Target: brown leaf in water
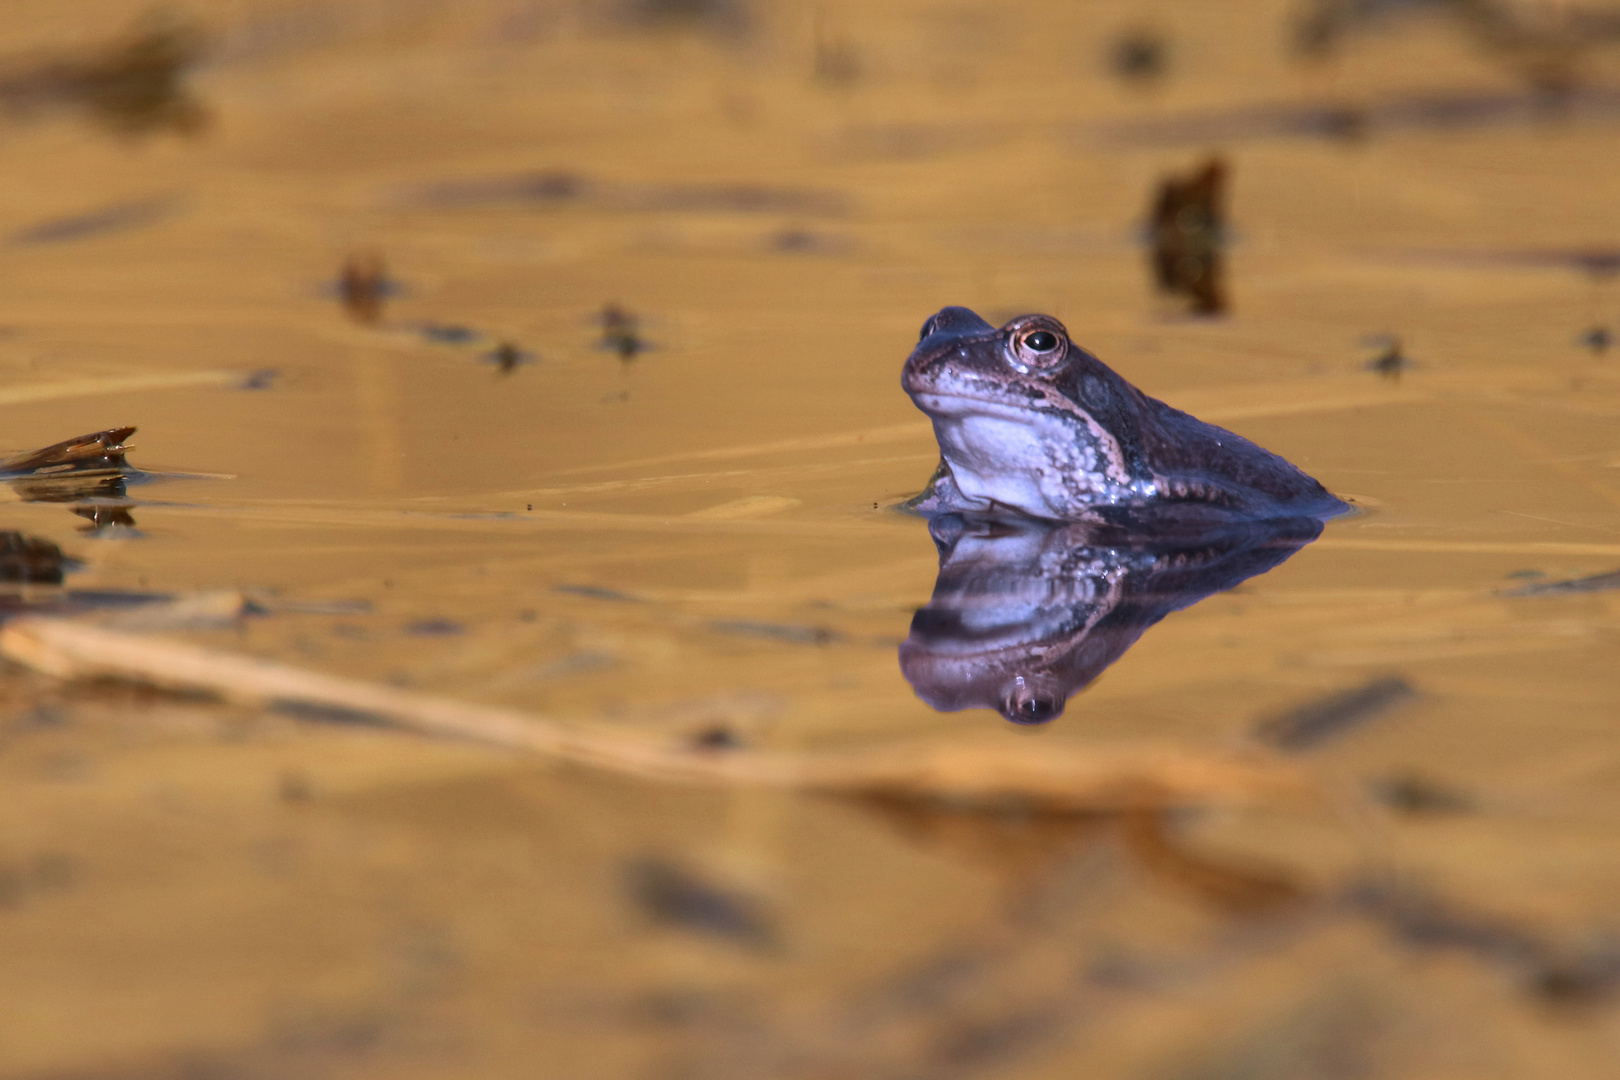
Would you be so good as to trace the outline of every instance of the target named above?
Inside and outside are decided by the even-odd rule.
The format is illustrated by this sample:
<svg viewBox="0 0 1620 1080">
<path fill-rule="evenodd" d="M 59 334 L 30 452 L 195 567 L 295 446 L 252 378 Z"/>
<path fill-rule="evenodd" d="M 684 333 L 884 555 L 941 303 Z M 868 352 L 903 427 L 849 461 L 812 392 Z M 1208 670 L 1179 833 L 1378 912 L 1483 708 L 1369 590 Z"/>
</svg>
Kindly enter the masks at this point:
<svg viewBox="0 0 1620 1080">
<path fill-rule="evenodd" d="M 1359 687 L 1336 692 L 1301 705 L 1262 722 L 1254 731 L 1259 740 L 1278 749 L 1291 752 L 1310 750 L 1416 697 L 1418 692 L 1401 676 L 1375 678 Z"/>
<path fill-rule="evenodd" d="M 133 426 L 100 431 L 70 439 L 21 456 L 0 466 L 0 472 L 11 474 L 35 474 L 49 470 L 65 470 L 80 471 L 122 468 L 126 452 L 131 449 L 123 442 L 138 429 Z"/>
<path fill-rule="evenodd" d="M 1188 175 L 1167 177 L 1159 184 L 1151 215 L 1151 263 L 1156 284 L 1161 292 L 1188 299 L 1192 313 L 1203 315 L 1224 314 L 1228 306 L 1225 284 L 1224 252 L 1226 233 L 1225 208 L 1227 167 L 1223 159 L 1213 156 L 1201 167 Z"/>
<path fill-rule="evenodd" d="M 186 86 L 186 76 L 202 57 L 204 37 L 194 25 L 162 18 L 151 18 L 117 41 L 84 54 L 59 56 L 0 76 L 0 104 L 23 116 L 50 106 L 79 106 L 105 126 L 124 133 L 137 134 L 166 128 L 190 135 L 207 125 L 209 113 Z"/>
<path fill-rule="evenodd" d="M 374 324 L 380 320 L 384 300 L 391 290 L 382 256 L 374 251 L 349 255 L 340 270 L 338 284 L 338 294 L 345 310 L 356 322 L 368 325 Z"/>
<path fill-rule="evenodd" d="M 15 531 L 0 532 L 0 582 L 20 584 L 60 584 L 68 561 L 54 542 Z"/>
</svg>

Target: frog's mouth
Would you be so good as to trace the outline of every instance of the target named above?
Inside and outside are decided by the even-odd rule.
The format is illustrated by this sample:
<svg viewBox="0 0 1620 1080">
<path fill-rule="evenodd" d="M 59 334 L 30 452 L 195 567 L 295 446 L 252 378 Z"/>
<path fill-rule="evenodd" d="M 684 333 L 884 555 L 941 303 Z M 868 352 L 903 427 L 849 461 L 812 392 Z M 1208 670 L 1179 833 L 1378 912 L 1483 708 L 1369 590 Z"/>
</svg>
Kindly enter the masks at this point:
<svg viewBox="0 0 1620 1080">
<path fill-rule="evenodd" d="M 918 407 L 928 415 L 952 419 L 979 416 L 1018 423 L 1031 424 L 1043 419 L 1068 418 L 1072 415 L 1043 400 L 1015 403 L 1000 399 L 943 392 L 917 391 L 911 395 Z"/>
</svg>

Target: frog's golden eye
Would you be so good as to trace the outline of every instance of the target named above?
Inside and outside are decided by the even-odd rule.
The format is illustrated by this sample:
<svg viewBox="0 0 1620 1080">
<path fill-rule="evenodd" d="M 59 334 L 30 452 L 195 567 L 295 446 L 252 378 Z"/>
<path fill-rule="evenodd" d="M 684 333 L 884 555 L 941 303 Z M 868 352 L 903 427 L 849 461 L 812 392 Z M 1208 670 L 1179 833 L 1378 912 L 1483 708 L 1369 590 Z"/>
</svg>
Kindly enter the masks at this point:
<svg viewBox="0 0 1620 1080">
<path fill-rule="evenodd" d="M 1052 326 L 1041 323 L 1017 329 L 1012 335 L 1009 343 L 1011 356 L 1015 366 L 1022 370 L 1051 368 L 1062 362 L 1066 353 L 1066 341 L 1061 331 Z"/>
</svg>

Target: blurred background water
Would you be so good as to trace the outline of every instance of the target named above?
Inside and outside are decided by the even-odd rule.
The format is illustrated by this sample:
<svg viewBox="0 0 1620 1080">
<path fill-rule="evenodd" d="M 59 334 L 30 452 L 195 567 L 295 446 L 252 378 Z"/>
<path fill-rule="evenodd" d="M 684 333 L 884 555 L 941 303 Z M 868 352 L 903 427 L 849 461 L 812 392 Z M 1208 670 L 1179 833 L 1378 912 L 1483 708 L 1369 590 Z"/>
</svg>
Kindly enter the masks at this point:
<svg viewBox="0 0 1620 1080">
<path fill-rule="evenodd" d="M 244 604 L 167 632 L 216 649 L 562 719 L 590 732 L 800 751 L 972 734 L 1081 749 L 1246 755 L 1298 770 L 1303 792 L 1083 814 L 662 786 L 411 735 L 7 668 L 0 688 L 0 1077 L 1044 1078 L 1610 1077 L 1620 1053 L 1620 665 L 1620 376 L 1610 353 L 1620 261 L 1620 9 L 1594 0 L 1278 0 L 824 3 L 759 0 L 224 0 L 154 9 L 125 0 L 1 4 L 0 17 L 0 444 L 16 453 L 131 424 L 128 476 L 4 483 L 8 604 L 228 590 Z M 895 657 L 940 565 L 925 523 L 895 511 L 938 460 L 930 428 L 896 384 L 922 320 L 948 303 L 1001 319 L 1040 310 L 1143 390 L 1283 454 L 1359 507 L 1279 568 L 1166 618 L 1046 729 L 1021 733 L 984 708 L 939 714 L 915 697 Z M 1163 210 L 1162 182 L 1191 183 L 1217 160 L 1224 225 Z M 1220 294 L 1158 275 L 1148 245 L 1170 236 L 1175 267 L 1218 258 Z"/>
</svg>

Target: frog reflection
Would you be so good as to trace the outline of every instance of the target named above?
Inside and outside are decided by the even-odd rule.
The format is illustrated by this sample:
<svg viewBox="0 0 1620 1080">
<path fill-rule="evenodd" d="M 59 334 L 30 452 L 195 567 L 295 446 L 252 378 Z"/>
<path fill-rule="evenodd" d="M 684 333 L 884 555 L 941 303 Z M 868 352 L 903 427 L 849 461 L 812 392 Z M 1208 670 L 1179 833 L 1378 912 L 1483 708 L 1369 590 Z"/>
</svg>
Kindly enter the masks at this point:
<svg viewBox="0 0 1620 1080">
<path fill-rule="evenodd" d="M 1164 616 L 1275 567 L 1319 535 L 1323 522 L 1317 517 L 1283 517 L 1238 521 L 1172 511 L 1116 515 L 1113 522 L 1058 522 L 1013 515 L 994 517 L 950 513 L 932 517 L 928 528 L 941 556 L 932 600 L 917 612 L 899 654 L 902 672 L 920 698 L 940 711 L 991 707 L 1016 724 L 1042 724 L 1062 714 L 1068 698 L 1086 687 Z"/>
</svg>

